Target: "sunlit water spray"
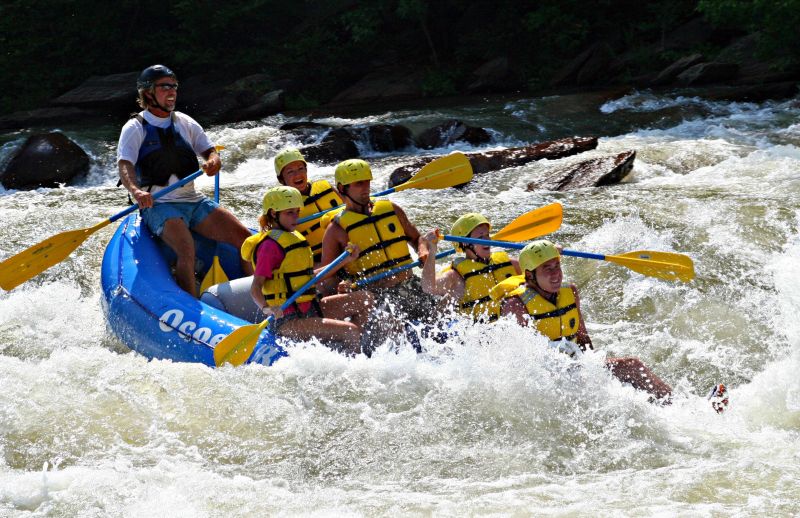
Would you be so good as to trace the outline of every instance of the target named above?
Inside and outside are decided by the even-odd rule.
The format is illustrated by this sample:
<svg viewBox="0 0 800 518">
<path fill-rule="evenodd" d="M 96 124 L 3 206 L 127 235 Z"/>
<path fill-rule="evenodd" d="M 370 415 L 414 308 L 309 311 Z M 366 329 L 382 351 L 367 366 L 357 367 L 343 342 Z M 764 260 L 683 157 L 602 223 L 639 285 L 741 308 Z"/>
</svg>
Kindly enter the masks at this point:
<svg viewBox="0 0 800 518">
<path fill-rule="evenodd" d="M 605 262 L 565 257 L 565 277 L 578 285 L 595 350 L 575 362 L 549 348 L 543 338 L 508 321 L 475 326 L 457 320 L 444 344 L 423 337 L 426 353 L 418 356 L 404 340 L 378 349 L 373 358 L 347 358 L 314 343 L 292 344 L 288 356 L 270 367 L 221 368 L 147 360 L 128 351 L 105 330 L 98 273 L 108 231 L 91 238 L 68 259 L 0 299 L 0 514 L 15 515 L 219 516 L 280 514 L 355 515 L 437 514 L 714 515 L 790 516 L 800 512 L 800 377 L 800 323 L 799 139 L 796 102 L 752 104 L 719 103 L 643 93 L 616 100 L 549 98 L 447 110 L 393 112 L 356 119 L 326 118 L 328 124 L 400 123 L 422 129 L 452 116 L 492 129 L 497 137 L 484 150 L 590 131 L 601 136 L 599 149 L 579 156 L 489 173 L 461 190 L 433 191 L 409 190 L 392 196 L 423 231 L 436 226 L 445 230 L 464 212 L 480 210 L 499 228 L 524 211 L 556 201 L 564 204 L 564 225 L 550 238 L 569 249 L 609 254 L 645 249 L 685 253 L 694 260 L 698 277 L 689 284 L 660 281 Z M 74 135 L 97 161 L 89 176 L 74 187 L 22 193 L 0 191 L 0 258 L 8 256 L 58 232 L 92 225 L 124 208 L 125 194 L 115 186 L 114 132 L 104 140 L 91 133 Z M 251 227 L 256 225 L 260 193 L 274 182 L 273 153 L 288 145 L 308 145 L 276 129 L 290 118 L 273 116 L 262 121 L 210 128 L 213 139 L 225 145 L 222 202 Z M 619 186 L 561 193 L 525 191 L 528 183 L 541 171 L 628 149 L 638 150 L 634 172 Z M 637 355 L 675 389 L 673 405 L 662 408 L 613 378 L 602 362 L 608 356 Z M 422 153 L 413 149 L 398 157 L 366 151 L 381 189 L 393 168 Z M 730 411 L 718 416 L 704 398 L 708 387 L 722 381 L 732 390 Z M 311 178 L 331 178 L 334 167 L 311 165 Z M 214 180 L 204 177 L 198 188 L 210 194 Z M 458 144 L 426 154 L 473 149 Z"/>
</svg>

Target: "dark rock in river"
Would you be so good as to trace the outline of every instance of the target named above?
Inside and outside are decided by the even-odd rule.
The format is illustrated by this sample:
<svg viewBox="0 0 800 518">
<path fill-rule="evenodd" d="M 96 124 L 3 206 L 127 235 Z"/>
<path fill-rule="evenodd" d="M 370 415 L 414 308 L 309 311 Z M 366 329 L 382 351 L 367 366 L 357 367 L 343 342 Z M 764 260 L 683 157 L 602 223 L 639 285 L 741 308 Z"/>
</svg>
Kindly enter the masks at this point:
<svg viewBox="0 0 800 518">
<path fill-rule="evenodd" d="M 543 173 L 540 178 L 528 184 L 527 191 L 541 190 L 558 191 L 617 184 L 630 172 L 633 167 L 635 156 L 635 151 L 627 151 L 616 155 L 591 159 L 572 165 L 559 168 Z"/>
<path fill-rule="evenodd" d="M 702 54 L 696 53 L 679 59 L 660 72 L 652 81 L 652 85 L 656 86 L 669 84 L 674 81 L 677 76 L 689 68 L 705 60 Z"/>
<path fill-rule="evenodd" d="M 77 87 L 52 100 L 52 104 L 59 106 L 87 107 L 94 110 L 99 107 L 117 109 L 132 109 L 135 105 L 137 94 L 135 85 L 139 72 L 127 72 L 105 76 L 93 76 Z"/>
<path fill-rule="evenodd" d="M 329 164 L 352 158 L 356 158 L 361 156 L 355 143 L 355 137 L 350 131 L 344 128 L 334 128 L 323 139 L 319 145 L 304 147 L 301 151 L 307 161 L 324 163 Z"/>
<path fill-rule="evenodd" d="M 487 131 L 482 128 L 469 126 L 461 121 L 455 120 L 449 120 L 439 125 L 428 129 L 422 132 L 416 139 L 416 146 L 422 149 L 430 149 L 447 146 L 456 142 L 461 141 L 467 142 L 473 145 L 478 145 L 490 142 L 491 137 Z"/>
<path fill-rule="evenodd" d="M 89 169 L 89 156 L 76 144 L 61 133 L 48 133 L 31 135 L 12 158 L 7 167 L 0 176 L 0 181 L 8 189 L 30 190 L 40 187 L 56 187 L 60 184 L 67 183 L 80 175 L 86 174 Z"/>
<path fill-rule="evenodd" d="M 19 129 L 29 127 L 36 127 L 60 125 L 71 125 L 108 122 L 108 117 L 96 112 L 74 107 L 49 107 L 23 111 L 14 112 L 0 118 L 0 130 L 11 129 Z M 126 119 L 117 117 L 117 119 L 124 121 Z"/>
<path fill-rule="evenodd" d="M 388 67 L 373 71 L 351 86 L 337 95 L 330 101 L 329 105 L 343 105 L 373 102 L 419 98 L 423 96 L 421 85 L 424 79 L 425 72 L 419 69 L 412 69 Z"/>
<path fill-rule="evenodd" d="M 510 82 L 509 73 L 510 69 L 508 57 L 503 56 L 492 59 L 482 65 L 472 73 L 473 81 L 467 86 L 467 90 L 472 93 L 476 93 L 507 90 Z"/>
<path fill-rule="evenodd" d="M 372 148 L 376 151 L 383 152 L 387 152 L 399 150 L 406 148 L 414 144 L 411 132 L 407 127 L 400 125 L 379 124 L 370 126 L 363 130 Z"/>
<path fill-rule="evenodd" d="M 712 62 L 710 63 L 699 63 L 689 68 L 677 76 L 676 82 L 684 86 L 693 86 L 726 81 L 735 78 L 738 73 L 739 65 L 732 63 L 724 63 Z"/>
<path fill-rule="evenodd" d="M 519 166 L 529 162 L 544 159 L 552 160 L 574 155 L 597 147 L 597 137 L 571 137 L 552 141 L 548 141 L 528 146 L 488 152 L 466 154 L 473 169 L 474 174 L 481 174 L 491 171 Z M 408 180 L 425 165 L 438 157 L 427 157 L 393 171 L 390 177 L 389 187 L 393 187 Z"/>
<path fill-rule="evenodd" d="M 601 41 L 593 44 L 555 74 L 550 82 L 551 86 L 587 85 L 592 83 L 607 84 L 609 77 L 608 70 L 610 65 L 614 62 L 614 55 L 613 51 L 607 42 Z"/>
</svg>

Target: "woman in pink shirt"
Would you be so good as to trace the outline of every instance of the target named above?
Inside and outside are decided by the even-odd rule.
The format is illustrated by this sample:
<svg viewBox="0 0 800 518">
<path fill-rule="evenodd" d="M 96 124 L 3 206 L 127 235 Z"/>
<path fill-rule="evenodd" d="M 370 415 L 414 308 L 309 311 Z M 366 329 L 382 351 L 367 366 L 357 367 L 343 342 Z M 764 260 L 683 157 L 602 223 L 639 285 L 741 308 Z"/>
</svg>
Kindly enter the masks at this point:
<svg viewBox="0 0 800 518">
<path fill-rule="evenodd" d="M 291 305 L 283 311 L 279 308 L 302 286 L 314 277 L 313 256 L 311 249 L 305 238 L 295 230 L 303 202 L 300 192 L 293 187 L 277 186 L 268 190 L 263 197 L 263 211 L 259 220 L 261 231 L 246 240 L 241 249 L 242 257 L 252 263 L 255 273 L 250 292 L 253 299 L 266 315 L 275 315 L 274 331 L 280 335 L 295 340 L 308 340 L 315 337 L 335 349 L 352 354 L 361 353 L 361 337 L 373 303 L 372 294 L 365 290 L 320 298 L 312 286 Z M 358 257 L 359 249 L 351 244 L 352 252 L 338 267 L 328 273 L 328 277 Z"/>
</svg>

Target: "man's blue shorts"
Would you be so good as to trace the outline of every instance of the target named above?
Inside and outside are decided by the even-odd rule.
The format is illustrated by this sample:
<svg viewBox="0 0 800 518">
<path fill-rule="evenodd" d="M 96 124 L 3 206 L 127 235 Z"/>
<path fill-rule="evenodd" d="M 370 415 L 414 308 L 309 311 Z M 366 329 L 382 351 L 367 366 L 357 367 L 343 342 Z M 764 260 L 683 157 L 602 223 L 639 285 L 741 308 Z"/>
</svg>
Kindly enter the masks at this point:
<svg viewBox="0 0 800 518">
<path fill-rule="evenodd" d="M 151 232 L 157 236 L 161 236 L 166 221 L 175 218 L 181 218 L 188 228 L 192 228 L 199 224 L 215 210 L 219 205 L 209 199 L 205 198 L 197 202 L 177 202 L 173 203 L 169 202 L 155 204 L 152 208 L 142 209 L 141 214 L 143 220 L 147 225 Z"/>
</svg>

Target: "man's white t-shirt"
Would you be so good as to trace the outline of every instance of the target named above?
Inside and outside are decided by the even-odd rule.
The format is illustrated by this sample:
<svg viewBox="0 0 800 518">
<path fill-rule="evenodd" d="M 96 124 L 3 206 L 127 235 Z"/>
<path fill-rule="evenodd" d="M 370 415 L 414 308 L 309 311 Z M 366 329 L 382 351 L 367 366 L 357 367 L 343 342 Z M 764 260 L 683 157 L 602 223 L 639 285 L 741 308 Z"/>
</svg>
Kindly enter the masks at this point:
<svg viewBox="0 0 800 518">
<path fill-rule="evenodd" d="M 118 144 L 117 155 L 117 161 L 126 160 L 136 165 L 140 149 L 144 139 L 145 131 L 143 126 L 137 118 L 131 118 L 122 128 Z M 201 126 L 188 115 L 173 111 L 175 128 L 198 155 L 214 146 L 213 145 Z M 186 185 L 153 201 L 156 203 L 173 202 L 195 202 L 203 199 L 203 195 L 195 190 L 193 181 Z M 170 118 L 160 118 L 145 110 L 139 114 L 150 124 L 159 128 L 167 128 L 170 124 Z M 178 177 L 173 174 L 168 181 L 168 185 L 179 181 Z M 152 186 L 150 192 L 155 193 L 165 187 L 159 186 Z"/>
</svg>

